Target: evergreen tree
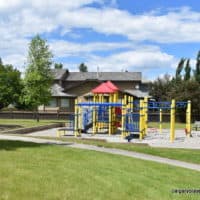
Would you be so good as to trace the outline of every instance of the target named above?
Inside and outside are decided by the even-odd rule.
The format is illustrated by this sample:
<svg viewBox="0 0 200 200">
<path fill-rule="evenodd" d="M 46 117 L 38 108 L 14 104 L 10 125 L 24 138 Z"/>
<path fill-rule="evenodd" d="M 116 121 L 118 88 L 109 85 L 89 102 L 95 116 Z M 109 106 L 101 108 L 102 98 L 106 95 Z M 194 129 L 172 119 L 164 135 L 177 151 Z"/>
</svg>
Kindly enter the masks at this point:
<svg viewBox="0 0 200 200">
<path fill-rule="evenodd" d="M 79 66 L 79 71 L 82 72 L 88 72 L 87 66 L 83 63 L 82 62 Z"/>
<path fill-rule="evenodd" d="M 170 78 L 170 75 L 166 74 L 165 73 L 164 77 L 160 78 L 160 77 L 156 79 L 156 80 L 151 83 L 150 83 L 149 87 L 150 91 L 149 92 L 152 97 L 158 101 L 163 101 L 163 100 L 165 101 L 170 99 L 171 98 L 170 93 L 171 95 L 172 82 Z"/>
<path fill-rule="evenodd" d="M 194 71 L 194 76 L 196 81 L 200 83 L 200 50 L 197 55 L 196 62 L 196 67 Z"/>
<path fill-rule="evenodd" d="M 4 65 L 3 64 L 1 57 L 0 60 L 0 66 Z"/>
<path fill-rule="evenodd" d="M 168 100 L 175 99 L 178 101 L 184 101 L 191 100 L 192 104 L 192 110 L 193 118 L 195 115 L 199 115 L 200 111 L 200 89 L 199 91 L 200 85 L 200 52 L 199 50 L 197 57 L 196 65 L 196 69 L 194 71 L 194 77 L 195 78 L 191 77 L 191 72 L 190 59 L 186 59 L 186 65 L 184 69 L 185 73 L 184 75 L 184 79 L 182 81 L 181 74 L 184 65 L 185 59 L 181 59 L 176 70 L 176 74 L 175 75 L 172 79 L 168 79 L 165 77 L 161 79 L 162 78 L 159 78 L 152 83 L 149 91 L 151 96 L 157 100 Z M 185 120 L 185 117 L 182 118 Z"/>
<path fill-rule="evenodd" d="M 181 73 L 184 67 L 185 59 L 186 58 L 181 58 L 181 59 L 178 64 L 176 71 L 176 80 L 181 80 Z"/>
<path fill-rule="evenodd" d="M 190 80 L 191 74 L 190 75 L 191 72 L 190 59 L 187 59 L 185 68 L 185 72 L 184 79 L 185 81 Z"/>
</svg>

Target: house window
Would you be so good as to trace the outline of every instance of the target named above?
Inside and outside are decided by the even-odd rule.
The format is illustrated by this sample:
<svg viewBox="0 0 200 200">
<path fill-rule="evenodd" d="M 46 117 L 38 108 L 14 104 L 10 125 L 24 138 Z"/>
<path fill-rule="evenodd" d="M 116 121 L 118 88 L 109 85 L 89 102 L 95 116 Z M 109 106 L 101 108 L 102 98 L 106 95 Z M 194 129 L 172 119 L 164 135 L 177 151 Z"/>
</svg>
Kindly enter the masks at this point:
<svg viewBox="0 0 200 200">
<path fill-rule="evenodd" d="M 61 107 L 68 108 L 69 106 L 69 99 L 63 98 L 61 98 Z"/>
<path fill-rule="evenodd" d="M 51 107 L 57 107 L 57 102 L 56 98 L 52 98 L 50 101 L 48 106 Z"/>
</svg>

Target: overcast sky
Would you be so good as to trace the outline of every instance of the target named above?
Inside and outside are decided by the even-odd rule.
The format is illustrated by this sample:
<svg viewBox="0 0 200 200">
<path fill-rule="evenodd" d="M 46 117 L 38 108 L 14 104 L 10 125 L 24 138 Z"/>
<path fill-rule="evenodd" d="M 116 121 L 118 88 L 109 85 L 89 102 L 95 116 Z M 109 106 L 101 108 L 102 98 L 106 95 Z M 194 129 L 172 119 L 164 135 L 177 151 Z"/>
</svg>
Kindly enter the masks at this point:
<svg viewBox="0 0 200 200">
<path fill-rule="evenodd" d="M 60 62 L 71 71 L 77 71 L 79 63 L 84 62 L 88 67 L 89 71 L 96 71 L 98 66 L 100 71 L 141 71 L 146 79 L 153 79 L 166 73 L 173 74 L 178 62 L 181 57 L 191 58 L 193 66 L 197 53 L 200 48 L 200 4 L 199 0 L 36 0 L 32 1 L 22 0 L 0 0 L 0 56 L 5 64 L 12 64 L 22 72 L 26 63 L 28 46 L 32 37 L 39 33 L 47 41 L 53 53 L 55 62 Z"/>
</svg>

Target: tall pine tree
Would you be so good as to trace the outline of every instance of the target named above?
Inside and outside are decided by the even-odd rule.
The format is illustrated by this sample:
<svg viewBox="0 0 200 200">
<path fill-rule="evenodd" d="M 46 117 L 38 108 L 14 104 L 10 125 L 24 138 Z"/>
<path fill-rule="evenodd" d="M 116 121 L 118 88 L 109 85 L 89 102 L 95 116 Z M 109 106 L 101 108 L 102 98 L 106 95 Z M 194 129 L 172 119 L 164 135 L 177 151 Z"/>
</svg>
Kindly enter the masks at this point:
<svg viewBox="0 0 200 200">
<path fill-rule="evenodd" d="M 200 50 L 197 55 L 196 62 L 196 67 L 194 71 L 195 80 L 200 83 Z"/>
<path fill-rule="evenodd" d="M 191 72 L 190 59 L 187 59 L 185 68 L 185 72 L 184 79 L 185 81 L 190 80 L 191 74 L 190 75 Z"/>
<path fill-rule="evenodd" d="M 181 73 L 184 67 L 185 59 L 186 58 L 181 58 L 181 59 L 178 64 L 176 71 L 176 80 L 181 80 Z"/>
</svg>

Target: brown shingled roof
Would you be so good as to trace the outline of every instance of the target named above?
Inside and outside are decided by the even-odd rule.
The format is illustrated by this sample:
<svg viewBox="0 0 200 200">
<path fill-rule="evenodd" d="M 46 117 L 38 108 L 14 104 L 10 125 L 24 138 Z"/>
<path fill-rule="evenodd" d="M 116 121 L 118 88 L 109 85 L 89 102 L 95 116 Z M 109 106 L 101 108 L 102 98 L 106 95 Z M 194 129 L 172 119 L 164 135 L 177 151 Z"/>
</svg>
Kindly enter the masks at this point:
<svg viewBox="0 0 200 200">
<path fill-rule="evenodd" d="M 65 79 L 68 81 L 76 81 L 93 80 L 99 80 L 104 81 L 108 80 L 115 81 L 141 81 L 141 72 L 97 72 L 70 72 L 67 78 Z"/>
<path fill-rule="evenodd" d="M 59 80 L 62 79 L 65 74 L 69 72 L 68 71 L 67 69 L 53 69 L 51 70 L 53 74 L 55 80 Z"/>
</svg>

